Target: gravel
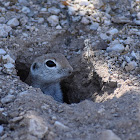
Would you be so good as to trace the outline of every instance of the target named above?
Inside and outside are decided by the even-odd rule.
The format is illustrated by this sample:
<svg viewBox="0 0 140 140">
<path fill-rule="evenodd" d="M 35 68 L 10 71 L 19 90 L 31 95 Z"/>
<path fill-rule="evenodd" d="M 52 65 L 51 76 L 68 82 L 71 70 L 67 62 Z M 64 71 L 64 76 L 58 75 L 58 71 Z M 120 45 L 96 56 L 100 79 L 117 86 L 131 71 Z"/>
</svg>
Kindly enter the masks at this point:
<svg viewBox="0 0 140 140">
<path fill-rule="evenodd" d="M 92 139 L 95 140 L 99 139 L 103 140 L 108 139 L 121 140 L 139 139 L 139 123 L 138 112 L 140 84 L 140 38 L 140 15 L 139 0 L 135 0 L 131 2 L 118 0 L 97 0 L 91 1 L 87 0 L 63 1 L 62 2 L 53 0 L 44 1 L 24 0 L 15 0 L 9 1 L 1 0 L 0 3 L 0 103 L 0 136 L 2 140 L 19 139 L 27 139 L 31 140 L 46 139 L 52 140 L 55 139 L 60 140 L 67 139 L 88 140 Z M 27 75 L 31 64 L 36 57 L 49 52 L 58 52 L 62 53 L 67 57 L 74 69 L 74 74 L 61 84 L 63 89 L 67 92 L 68 102 L 73 104 L 59 104 L 50 97 L 45 95 L 38 89 L 32 88 L 23 82 Z M 21 76 L 22 82 L 18 76 Z"/>
</svg>

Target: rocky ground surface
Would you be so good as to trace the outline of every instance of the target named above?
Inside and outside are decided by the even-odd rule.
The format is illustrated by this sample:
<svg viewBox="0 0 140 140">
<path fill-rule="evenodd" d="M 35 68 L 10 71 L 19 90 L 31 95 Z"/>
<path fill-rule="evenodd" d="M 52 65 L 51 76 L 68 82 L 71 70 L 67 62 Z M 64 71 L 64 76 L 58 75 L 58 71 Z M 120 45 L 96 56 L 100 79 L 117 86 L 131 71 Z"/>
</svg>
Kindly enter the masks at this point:
<svg viewBox="0 0 140 140">
<path fill-rule="evenodd" d="M 0 0 L 0 77 L 0 139 L 4 140 L 82 140 L 140 140 L 140 0 L 69 0 L 65 1 L 53 0 Z M 61 82 L 65 103 L 63 104 L 56 102 L 49 96 L 43 94 L 40 89 L 36 89 L 24 83 L 29 71 L 29 68 L 34 58 L 49 52 L 60 52 L 64 54 L 74 69 L 73 75 Z"/>
</svg>

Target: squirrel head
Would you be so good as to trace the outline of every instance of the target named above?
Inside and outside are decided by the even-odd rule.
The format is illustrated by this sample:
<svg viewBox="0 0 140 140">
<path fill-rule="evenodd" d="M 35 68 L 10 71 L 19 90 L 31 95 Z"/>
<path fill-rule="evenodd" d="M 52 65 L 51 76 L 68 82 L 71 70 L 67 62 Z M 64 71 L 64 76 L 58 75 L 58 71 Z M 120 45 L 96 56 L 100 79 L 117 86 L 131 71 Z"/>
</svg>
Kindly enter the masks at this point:
<svg viewBox="0 0 140 140">
<path fill-rule="evenodd" d="M 33 79 L 34 80 L 35 80 L 41 83 L 53 83 L 58 82 L 67 77 L 72 73 L 73 69 L 70 65 L 66 58 L 65 57 L 65 56 L 60 53 L 50 53 L 45 55 L 44 55 L 37 58 L 36 59 L 33 63 L 30 68 L 30 73 Z"/>
</svg>

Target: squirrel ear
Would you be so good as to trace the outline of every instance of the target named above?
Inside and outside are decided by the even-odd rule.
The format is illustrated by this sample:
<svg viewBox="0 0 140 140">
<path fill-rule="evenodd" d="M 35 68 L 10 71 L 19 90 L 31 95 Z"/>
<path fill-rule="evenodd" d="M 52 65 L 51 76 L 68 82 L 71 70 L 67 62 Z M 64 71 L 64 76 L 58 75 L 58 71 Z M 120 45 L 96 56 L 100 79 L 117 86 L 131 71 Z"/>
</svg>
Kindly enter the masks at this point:
<svg viewBox="0 0 140 140">
<path fill-rule="evenodd" d="M 40 67 L 36 64 L 38 63 L 34 63 L 32 66 L 33 71 L 34 70 L 39 68 Z"/>
</svg>

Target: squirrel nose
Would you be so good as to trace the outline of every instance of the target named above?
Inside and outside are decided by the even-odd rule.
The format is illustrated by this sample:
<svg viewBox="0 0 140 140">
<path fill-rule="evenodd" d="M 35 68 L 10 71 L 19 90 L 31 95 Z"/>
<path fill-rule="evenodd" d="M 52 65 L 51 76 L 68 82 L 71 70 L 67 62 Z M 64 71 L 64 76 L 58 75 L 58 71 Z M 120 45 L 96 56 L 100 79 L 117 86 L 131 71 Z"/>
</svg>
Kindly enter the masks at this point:
<svg viewBox="0 0 140 140">
<path fill-rule="evenodd" d="M 71 66 L 68 70 L 68 73 L 71 74 L 72 74 L 73 70 L 73 68 Z"/>
</svg>

